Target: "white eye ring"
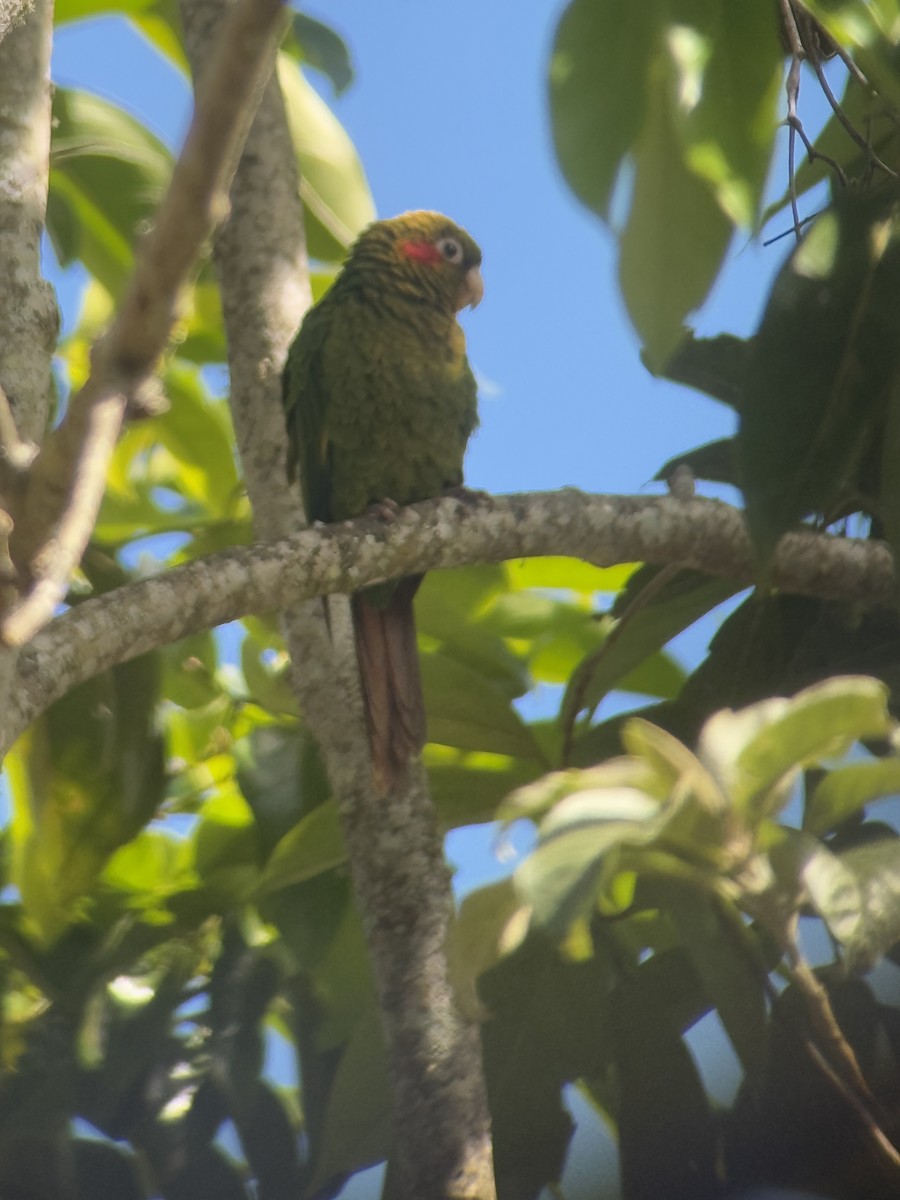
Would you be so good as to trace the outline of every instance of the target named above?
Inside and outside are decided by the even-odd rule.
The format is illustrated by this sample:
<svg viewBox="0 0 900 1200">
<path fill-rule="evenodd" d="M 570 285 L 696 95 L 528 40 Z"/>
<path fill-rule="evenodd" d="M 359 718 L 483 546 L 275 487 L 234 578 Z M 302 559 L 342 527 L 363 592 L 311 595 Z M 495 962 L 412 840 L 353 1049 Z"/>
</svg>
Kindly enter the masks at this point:
<svg viewBox="0 0 900 1200">
<path fill-rule="evenodd" d="M 442 255 L 447 261 L 456 263 L 462 261 L 463 254 L 461 243 L 455 238 L 451 236 L 447 236 L 437 240 L 435 244 Z"/>
</svg>

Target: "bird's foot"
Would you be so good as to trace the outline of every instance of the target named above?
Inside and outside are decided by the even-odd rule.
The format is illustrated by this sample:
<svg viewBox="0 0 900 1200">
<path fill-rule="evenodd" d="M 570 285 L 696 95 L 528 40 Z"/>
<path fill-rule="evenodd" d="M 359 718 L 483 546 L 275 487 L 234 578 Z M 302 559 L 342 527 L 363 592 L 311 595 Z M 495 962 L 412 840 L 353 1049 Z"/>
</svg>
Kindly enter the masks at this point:
<svg viewBox="0 0 900 1200">
<path fill-rule="evenodd" d="M 470 507 L 475 507 L 490 499 L 490 493 L 480 489 L 472 489 L 460 484 L 443 489 L 442 495 L 453 498 Z"/>
<path fill-rule="evenodd" d="M 392 524 L 396 521 L 402 507 L 395 501 L 389 497 L 385 497 L 380 500 L 369 505 L 365 515 L 377 517 L 388 524 Z"/>
</svg>

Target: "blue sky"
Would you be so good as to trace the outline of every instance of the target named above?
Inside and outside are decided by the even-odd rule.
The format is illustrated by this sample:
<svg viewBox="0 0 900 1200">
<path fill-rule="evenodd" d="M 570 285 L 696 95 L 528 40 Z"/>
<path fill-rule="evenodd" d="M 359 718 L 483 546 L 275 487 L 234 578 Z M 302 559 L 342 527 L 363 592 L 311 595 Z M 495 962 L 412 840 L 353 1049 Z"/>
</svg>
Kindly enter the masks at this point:
<svg viewBox="0 0 900 1200">
<path fill-rule="evenodd" d="M 460 0 L 451 11 L 412 0 L 332 0 L 309 13 L 331 23 L 347 39 L 357 68 L 356 81 L 345 95 L 334 100 L 327 82 L 314 78 L 353 138 L 365 165 L 380 216 L 423 206 L 442 210 L 468 228 L 483 247 L 486 297 L 478 312 L 464 316 L 472 361 L 486 385 L 481 407 L 482 427 L 470 449 L 467 471 L 470 484 L 499 492 L 574 485 L 592 491 L 637 492 L 670 454 L 729 431 L 729 413 L 700 395 L 651 378 L 639 361 L 639 346 L 618 301 L 612 240 L 598 219 L 576 202 L 556 167 L 549 131 L 545 75 L 555 25 L 563 6 L 558 0 L 532 2 Z M 184 80 L 133 33 L 115 21 L 102 18 L 64 27 L 57 37 L 53 69 L 58 82 L 92 89 L 134 111 L 171 145 L 177 145 L 188 113 L 189 94 Z M 736 246 L 732 272 L 697 323 L 704 331 L 748 331 L 754 326 L 769 278 L 785 251 Z"/>
</svg>

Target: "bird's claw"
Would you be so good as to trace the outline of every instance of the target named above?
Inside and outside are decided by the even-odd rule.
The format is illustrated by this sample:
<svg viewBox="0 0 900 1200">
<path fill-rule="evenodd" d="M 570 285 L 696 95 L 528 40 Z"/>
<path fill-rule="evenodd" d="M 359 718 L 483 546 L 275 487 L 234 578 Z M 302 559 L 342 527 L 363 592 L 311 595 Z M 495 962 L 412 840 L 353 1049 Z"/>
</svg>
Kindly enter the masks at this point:
<svg viewBox="0 0 900 1200">
<path fill-rule="evenodd" d="M 366 515 L 377 517 L 387 523 L 391 524 L 396 521 L 400 511 L 401 506 L 391 498 L 385 497 L 380 500 L 371 504 L 366 511 Z"/>
</svg>

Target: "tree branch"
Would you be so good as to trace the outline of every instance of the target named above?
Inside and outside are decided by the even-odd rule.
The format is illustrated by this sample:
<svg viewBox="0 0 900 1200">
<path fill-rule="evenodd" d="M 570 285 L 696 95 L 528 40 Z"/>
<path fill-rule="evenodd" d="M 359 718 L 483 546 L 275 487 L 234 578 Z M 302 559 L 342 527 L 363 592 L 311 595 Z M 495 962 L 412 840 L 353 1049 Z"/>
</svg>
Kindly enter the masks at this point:
<svg viewBox="0 0 900 1200">
<path fill-rule="evenodd" d="M 246 129 L 259 74 L 266 61 L 284 8 L 283 0 L 242 0 L 233 9 L 220 37 L 183 149 L 154 225 L 139 249 L 134 275 L 112 326 L 94 347 L 91 375 L 81 392 L 72 399 L 65 418 L 34 461 L 14 538 L 13 553 L 19 564 L 38 578 L 33 589 L 7 617 L 0 632 L 8 644 L 23 644 L 46 622 L 62 599 L 95 523 L 105 481 L 106 468 L 129 404 L 153 369 L 166 344 L 175 317 L 178 298 L 206 238 L 226 209 L 223 189 L 241 135 Z"/>
<path fill-rule="evenodd" d="M 53 16 L 52 0 L 38 0 L 21 24 L 16 24 L 25 9 L 21 4 L 0 3 L 0 265 L 0 479 L 0 613 L 9 608 L 18 598 L 20 583 L 8 552 L 13 523 L 11 515 L 21 498 L 25 470 L 33 459 L 33 444 L 39 442 L 46 426 L 52 390 L 51 363 L 59 322 L 54 290 L 41 276 L 40 250 L 48 187 L 51 114 L 49 72 Z M 0 709 L 5 707 L 16 654 L 0 646 Z"/>
<path fill-rule="evenodd" d="M 660 565 L 673 563 L 752 585 L 755 563 L 741 512 L 724 503 L 707 499 L 589 495 L 567 489 L 549 493 L 530 493 L 487 499 L 475 508 L 450 498 L 404 508 L 390 526 L 373 517 L 306 530 L 281 540 L 235 548 L 125 586 L 85 602 L 51 622 L 22 653 L 11 707 L 4 715 L 0 746 L 5 750 L 35 716 L 77 684 L 110 667 L 194 633 L 249 614 L 269 612 L 315 596 L 349 592 L 377 581 L 419 571 L 542 555 L 571 555 L 603 567 L 636 560 Z M 803 531 L 784 537 L 774 559 L 773 585 L 785 592 L 888 608 L 896 602 L 897 581 L 886 544 Z"/>
<path fill-rule="evenodd" d="M 14 28 L 0 46 L 0 259 L 4 281 L 0 294 L 0 384 L 8 400 L 12 427 L 17 438 L 39 442 L 47 420 L 51 393 L 51 358 L 58 330 L 58 313 L 53 290 L 40 273 L 40 241 L 46 210 L 50 140 L 50 98 L 49 67 L 52 27 L 52 0 L 39 0 L 26 20 Z M 0 37 L 3 17 L 0 12 Z"/>
</svg>

